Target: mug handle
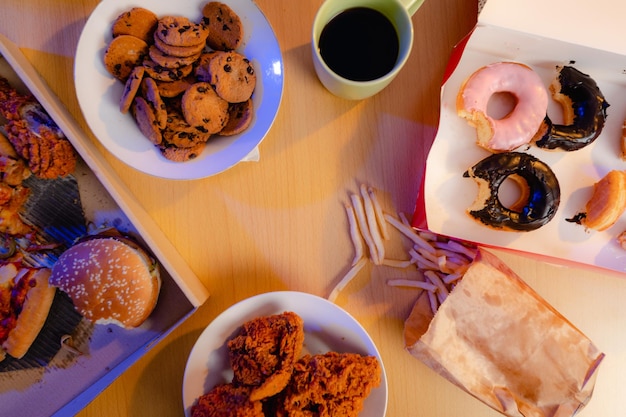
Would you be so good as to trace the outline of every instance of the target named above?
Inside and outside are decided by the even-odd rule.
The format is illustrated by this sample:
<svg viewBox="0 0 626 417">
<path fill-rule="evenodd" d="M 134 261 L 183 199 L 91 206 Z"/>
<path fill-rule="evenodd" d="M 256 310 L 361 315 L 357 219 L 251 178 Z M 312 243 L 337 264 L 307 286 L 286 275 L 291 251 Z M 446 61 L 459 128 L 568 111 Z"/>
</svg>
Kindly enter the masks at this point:
<svg viewBox="0 0 626 417">
<path fill-rule="evenodd" d="M 421 7 L 425 0 L 401 0 L 401 2 L 404 6 L 411 16 Z"/>
</svg>

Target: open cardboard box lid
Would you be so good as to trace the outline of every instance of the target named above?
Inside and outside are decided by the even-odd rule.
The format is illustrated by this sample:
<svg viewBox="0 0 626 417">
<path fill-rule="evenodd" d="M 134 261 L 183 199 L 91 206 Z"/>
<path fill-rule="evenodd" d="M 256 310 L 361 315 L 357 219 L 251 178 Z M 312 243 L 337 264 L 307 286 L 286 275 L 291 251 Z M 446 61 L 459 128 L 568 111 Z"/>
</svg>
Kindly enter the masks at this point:
<svg viewBox="0 0 626 417">
<path fill-rule="evenodd" d="M 585 47 L 602 50 L 620 55 L 626 55 L 626 44 L 623 37 L 626 33 L 624 25 L 624 17 L 626 13 L 626 2 L 619 0 L 573 1 L 563 0 L 527 0 L 523 1 L 511 0 L 487 0 L 478 18 L 478 26 L 494 26 L 508 29 L 544 38 Z"/>
<path fill-rule="evenodd" d="M 619 272 L 626 272 L 626 251 L 619 246 L 615 238 L 626 229 L 626 216 L 622 217 L 614 226 L 603 232 L 588 231 L 582 226 L 566 221 L 583 210 L 591 194 L 593 185 L 611 169 L 626 169 L 626 162 L 619 157 L 622 124 L 626 116 L 626 47 L 626 28 L 622 21 L 626 11 L 626 2 L 607 0 L 574 3 L 564 0 L 541 1 L 487 0 L 475 28 L 454 50 L 441 92 L 441 111 L 438 132 L 427 159 L 423 186 L 419 196 L 413 221 L 413 226 L 488 246 L 507 249 L 558 263 L 574 263 L 580 266 L 599 267 Z M 593 144 L 575 152 L 545 151 L 533 145 L 520 151 L 530 153 L 549 165 L 558 177 L 561 190 L 561 201 L 557 214 L 550 223 L 533 232 L 507 232 L 488 228 L 471 218 L 466 211 L 475 200 L 478 188 L 473 179 L 463 178 L 463 172 L 490 154 L 476 145 L 476 131 L 456 114 L 456 96 L 463 81 L 481 66 L 498 61 L 517 61 L 531 66 L 548 86 L 556 76 L 556 66 L 571 65 L 594 78 L 610 105 L 604 131 Z M 563 112 L 553 99 L 547 113 L 557 123 Z"/>
<path fill-rule="evenodd" d="M 1 415 L 30 417 L 75 415 L 115 379 L 208 299 L 210 294 L 154 221 L 135 199 L 98 150 L 21 52 L 17 46 L 4 36 L 0 35 L 0 75 L 8 79 L 15 88 L 30 91 L 66 135 L 80 156 L 75 176 L 86 220 L 97 227 L 112 226 L 141 240 L 157 258 L 161 266 L 162 287 L 157 306 L 146 322 L 138 329 L 126 330 L 114 325 L 97 325 L 90 328 L 85 339 L 83 355 L 77 357 L 58 354 L 47 367 L 0 372 L 0 391 Z"/>
</svg>

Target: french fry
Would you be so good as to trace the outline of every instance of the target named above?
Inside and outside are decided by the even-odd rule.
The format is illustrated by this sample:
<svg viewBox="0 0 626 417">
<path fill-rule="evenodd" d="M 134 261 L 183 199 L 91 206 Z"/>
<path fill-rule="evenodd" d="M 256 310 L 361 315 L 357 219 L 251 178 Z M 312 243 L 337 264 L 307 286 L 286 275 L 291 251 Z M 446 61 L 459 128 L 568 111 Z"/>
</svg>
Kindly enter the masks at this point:
<svg viewBox="0 0 626 417">
<path fill-rule="evenodd" d="M 402 279 L 394 279 L 387 281 L 387 284 L 391 286 L 401 286 L 406 287 L 417 288 L 431 292 L 435 292 L 438 288 L 433 284 L 428 282 L 416 280 Z"/>
<path fill-rule="evenodd" d="M 412 247 L 409 251 L 409 255 L 410 254 L 412 259 L 416 263 L 417 263 L 421 270 L 422 269 L 429 269 L 434 270 L 438 269 L 438 265 L 435 263 L 426 258 L 425 258 L 418 252 L 413 248 Z"/>
<path fill-rule="evenodd" d="M 414 248 L 417 252 L 419 254 L 429 261 L 435 265 L 438 265 L 438 260 L 435 252 L 431 252 L 422 247 L 414 247 Z"/>
<path fill-rule="evenodd" d="M 398 214 L 402 223 L 403 224 L 408 228 L 412 229 L 412 227 L 405 213 L 402 212 Z"/>
<path fill-rule="evenodd" d="M 475 249 L 473 250 L 458 242 L 453 240 L 448 240 L 447 244 L 454 252 L 461 253 L 465 255 L 471 260 L 473 260 L 476 255 L 476 251 Z"/>
<path fill-rule="evenodd" d="M 345 204 L 345 208 L 347 215 L 349 226 L 350 235 L 353 245 L 355 251 L 353 260 L 351 265 L 354 266 L 364 255 L 363 239 L 358 225 L 353 207 L 348 204 Z"/>
<path fill-rule="evenodd" d="M 439 304 L 436 296 L 434 291 L 428 291 L 427 294 L 431 310 L 435 315 L 437 311 Z"/>
<path fill-rule="evenodd" d="M 445 297 L 449 294 L 449 290 L 448 289 L 439 276 L 435 271 L 430 270 L 424 272 L 424 276 L 435 286 L 437 287 L 437 292 L 441 294 Z"/>
<path fill-rule="evenodd" d="M 384 215 L 382 207 L 373 189 L 370 186 L 367 191 L 372 202 L 376 216 L 376 217 L 383 239 L 388 240 L 390 239 L 390 235 L 388 229 L 386 220 L 384 219 Z"/>
<path fill-rule="evenodd" d="M 452 273 L 447 275 L 442 278 L 442 281 L 446 284 L 452 284 L 462 278 L 462 273 L 457 273 Z"/>
<path fill-rule="evenodd" d="M 385 250 L 380 230 L 373 205 L 366 186 L 363 183 L 360 188 L 367 223 L 373 243 L 376 248 L 377 257 L 380 265 L 384 258 Z"/>
<path fill-rule="evenodd" d="M 382 265 L 398 268 L 400 269 L 407 268 L 414 264 L 415 263 L 411 260 L 401 260 L 389 259 L 385 258 L 382 262 Z"/>
<path fill-rule="evenodd" d="M 351 267 L 331 292 L 329 300 L 334 301 L 339 293 L 359 272 L 370 258 L 374 264 L 401 269 L 409 268 L 415 266 L 423 279 L 394 279 L 386 281 L 389 286 L 415 288 L 426 291 L 433 314 L 446 299 L 450 292 L 463 275 L 475 257 L 477 250 L 474 246 L 423 230 L 415 230 L 404 213 L 399 213 L 397 218 L 383 211 L 373 189 L 362 184 L 359 188 L 359 193 L 350 194 L 351 205 L 345 204 L 351 238 L 355 252 Z M 390 236 L 387 225 L 391 225 L 414 244 L 408 250 L 409 260 L 385 258 L 384 241 L 389 240 Z M 369 259 L 365 252 L 365 246 L 368 250 Z"/>
<path fill-rule="evenodd" d="M 423 238 L 417 234 L 415 232 L 413 229 L 407 226 L 387 213 L 385 213 L 385 219 L 393 226 L 416 244 L 426 250 L 431 252 L 435 252 L 435 249 Z"/>
<path fill-rule="evenodd" d="M 356 264 L 352 266 L 348 272 L 339 282 L 333 289 L 328 297 L 328 301 L 334 302 L 343 288 L 347 286 L 350 281 L 355 278 L 360 270 L 365 266 L 366 262 L 366 258 L 362 257 Z"/>
<path fill-rule="evenodd" d="M 379 259 L 376 246 L 371 236 L 366 217 L 363 202 L 358 194 L 351 194 L 351 199 L 357 221 L 363 237 L 367 245 L 369 250 L 370 256 L 375 264 L 380 264 L 381 260 Z"/>
<path fill-rule="evenodd" d="M 418 284 L 414 286 L 424 289 L 427 293 L 431 309 L 434 315 L 438 308 L 446 299 L 450 292 L 462 277 L 476 255 L 476 249 L 470 245 L 426 231 L 418 231 L 412 228 L 406 217 L 401 212 L 398 219 L 386 213 L 385 218 L 389 224 L 393 226 L 413 242 L 413 247 L 408 250 L 411 260 L 423 274 L 428 285 Z M 411 286 L 411 282 L 404 282 L 395 280 L 390 282 L 390 285 L 401 286 Z"/>
</svg>

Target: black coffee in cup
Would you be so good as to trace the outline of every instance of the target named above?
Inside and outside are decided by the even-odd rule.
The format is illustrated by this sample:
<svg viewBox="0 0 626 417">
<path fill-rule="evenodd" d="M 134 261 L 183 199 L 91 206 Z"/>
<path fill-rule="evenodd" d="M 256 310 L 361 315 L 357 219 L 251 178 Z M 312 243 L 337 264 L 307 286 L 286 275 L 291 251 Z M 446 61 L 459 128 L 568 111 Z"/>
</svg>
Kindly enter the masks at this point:
<svg viewBox="0 0 626 417">
<path fill-rule="evenodd" d="M 341 77 L 355 81 L 369 81 L 377 79 L 387 74 L 394 68 L 399 52 L 399 41 L 397 33 L 391 21 L 379 11 L 365 7 L 356 7 L 342 11 L 330 20 L 322 30 L 318 43 L 320 55 L 328 67 Z"/>
</svg>

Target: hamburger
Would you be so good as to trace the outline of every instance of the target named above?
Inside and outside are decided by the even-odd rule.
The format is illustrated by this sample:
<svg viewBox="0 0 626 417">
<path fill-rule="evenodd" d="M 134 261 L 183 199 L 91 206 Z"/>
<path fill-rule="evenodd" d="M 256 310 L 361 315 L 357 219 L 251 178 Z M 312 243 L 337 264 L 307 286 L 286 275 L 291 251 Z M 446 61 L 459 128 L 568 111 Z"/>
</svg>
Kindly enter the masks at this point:
<svg viewBox="0 0 626 417">
<path fill-rule="evenodd" d="M 17 263 L 8 262 L 0 265 L 0 361 L 4 360 L 8 354 L 17 359 L 21 359 L 28 351 L 43 327 L 53 302 L 56 290 L 48 284 L 50 269 L 25 267 Z"/>
<path fill-rule="evenodd" d="M 126 328 L 134 328 L 140 326 L 148 317 L 155 307 L 161 287 L 160 269 L 157 262 L 153 256 L 134 239 L 121 233 L 115 229 L 107 229 L 99 233 L 82 238 L 71 247 L 62 253 L 52 268 L 49 283 L 63 291 L 71 298 L 77 311 L 85 318 L 96 324 L 113 324 Z"/>
</svg>

